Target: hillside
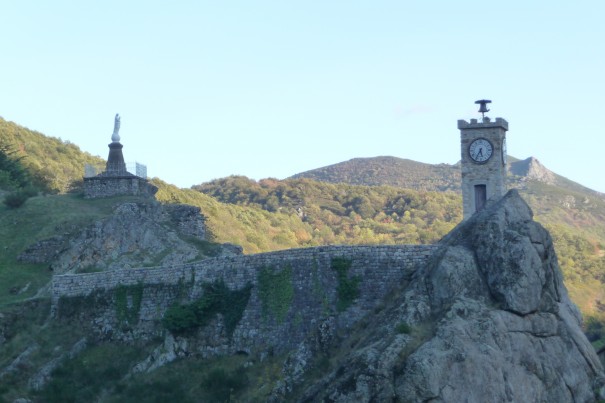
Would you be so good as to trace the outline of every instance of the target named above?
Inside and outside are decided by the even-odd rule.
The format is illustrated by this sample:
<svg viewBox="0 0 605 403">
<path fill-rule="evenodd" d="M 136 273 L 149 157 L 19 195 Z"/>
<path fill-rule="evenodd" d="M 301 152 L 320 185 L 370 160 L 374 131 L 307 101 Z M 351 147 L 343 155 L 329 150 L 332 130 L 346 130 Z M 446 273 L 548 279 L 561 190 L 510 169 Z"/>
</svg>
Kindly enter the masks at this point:
<svg viewBox="0 0 605 403">
<path fill-rule="evenodd" d="M 461 218 L 460 197 L 452 193 L 425 192 L 385 186 L 374 187 L 324 183 L 306 179 L 279 180 L 267 179 L 257 182 L 241 176 L 232 176 L 197 186 L 192 188 L 225 203 L 258 208 L 267 211 L 295 216 L 307 225 L 308 232 L 301 240 L 308 239 L 307 245 L 364 243 L 368 244 L 385 243 L 433 243 L 450 231 Z"/>
<path fill-rule="evenodd" d="M 62 193 L 80 185 L 84 170 L 85 163 L 95 166 L 104 166 L 104 161 L 100 158 L 84 152 L 75 144 L 56 138 L 46 136 L 41 133 L 30 130 L 0 117 L 0 146 L 4 145 L 15 152 L 17 157 L 21 158 L 21 162 L 28 171 L 35 185 L 46 192 L 55 193 Z"/>
</svg>

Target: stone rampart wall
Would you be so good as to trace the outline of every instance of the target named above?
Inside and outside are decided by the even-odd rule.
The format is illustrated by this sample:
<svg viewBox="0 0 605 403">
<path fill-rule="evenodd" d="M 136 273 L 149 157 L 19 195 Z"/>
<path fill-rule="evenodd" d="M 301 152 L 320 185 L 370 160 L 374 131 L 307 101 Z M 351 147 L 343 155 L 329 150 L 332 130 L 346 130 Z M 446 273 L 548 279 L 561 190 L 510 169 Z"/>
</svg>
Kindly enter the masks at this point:
<svg viewBox="0 0 605 403">
<path fill-rule="evenodd" d="M 280 349 L 291 349 L 326 323 L 335 330 L 348 328 L 378 306 L 390 291 L 407 281 L 418 268 L 425 266 L 429 258 L 435 253 L 437 245 L 398 245 L 394 246 L 332 246 L 298 249 L 252 255 L 213 258 L 189 264 L 171 267 L 128 269 L 76 275 L 58 275 L 53 277 L 52 288 L 53 310 L 59 318 L 66 315 L 79 315 L 79 321 L 90 323 L 97 333 L 112 339 L 136 339 L 158 337 L 165 331 L 161 326 L 161 319 L 170 305 L 190 303 L 201 297 L 206 284 L 221 280 L 233 291 L 251 286 L 251 294 L 242 317 L 232 335 L 226 336 L 220 323 L 209 327 L 206 334 L 204 347 L 214 354 L 241 350 L 248 351 L 262 346 Z M 293 292 L 284 309 L 284 316 L 280 318 L 268 311 L 266 297 L 259 292 L 259 274 L 263 271 L 276 275 L 287 270 L 289 277 L 286 282 L 274 287 L 290 287 Z M 354 282 L 357 290 L 353 303 L 344 310 L 339 305 L 339 288 L 344 286 L 333 263 L 339 258 L 347 262 L 346 278 Z M 120 330 L 120 317 L 126 317 L 116 307 L 119 289 L 128 293 L 128 309 L 133 309 L 133 300 L 139 299 L 135 308 L 136 320 L 127 327 L 128 333 Z M 80 305 L 88 307 L 86 315 L 78 311 Z M 129 290 L 138 288 L 141 295 L 137 296 Z M 70 300 L 75 301 L 75 307 L 67 309 Z"/>
<path fill-rule="evenodd" d="M 210 282 L 221 278 L 233 288 L 241 288 L 249 281 L 255 283 L 256 271 L 263 267 L 282 267 L 289 264 L 302 265 L 301 269 L 310 268 L 313 264 L 323 266 L 322 270 L 329 268 L 330 260 L 335 257 L 347 258 L 352 261 L 351 275 L 362 275 L 367 279 L 382 279 L 383 283 L 390 278 L 402 277 L 400 273 L 407 272 L 420 264 L 424 264 L 436 249 L 437 245 L 405 245 L 367 246 L 330 246 L 294 249 L 259 254 L 211 258 L 196 262 L 177 266 L 106 271 L 95 273 L 59 275 L 53 276 L 52 287 L 53 301 L 62 296 L 85 296 L 97 289 L 109 290 L 121 286 L 144 284 L 175 284 L 193 278 L 198 282 Z"/>
</svg>

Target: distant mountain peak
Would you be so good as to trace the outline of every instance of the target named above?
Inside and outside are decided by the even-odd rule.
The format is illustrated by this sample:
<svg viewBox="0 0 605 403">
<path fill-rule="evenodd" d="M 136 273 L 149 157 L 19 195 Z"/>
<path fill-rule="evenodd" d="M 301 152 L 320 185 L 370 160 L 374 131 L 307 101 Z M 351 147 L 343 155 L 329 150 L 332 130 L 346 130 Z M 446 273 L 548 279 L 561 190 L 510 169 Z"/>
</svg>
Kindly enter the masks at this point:
<svg viewBox="0 0 605 403">
<path fill-rule="evenodd" d="M 374 186 L 385 185 L 431 191 L 458 191 L 460 180 L 460 172 L 457 167 L 447 164 L 439 164 L 435 165 L 389 156 L 379 156 L 366 158 L 354 158 L 350 160 L 297 174 L 290 178 L 306 178 L 324 182 Z"/>
<path fill-rule="evenodd" d="M 512 162 L 509 169 L 510 173 L 514 175 L 524 177 L 529 180 L 534 180 L 552 185 L 556 184 L 556 175 L 551 171 L 541 164 L 539 160 L 534 157 L 530 157 L 526 159 Z"/>
</svg>

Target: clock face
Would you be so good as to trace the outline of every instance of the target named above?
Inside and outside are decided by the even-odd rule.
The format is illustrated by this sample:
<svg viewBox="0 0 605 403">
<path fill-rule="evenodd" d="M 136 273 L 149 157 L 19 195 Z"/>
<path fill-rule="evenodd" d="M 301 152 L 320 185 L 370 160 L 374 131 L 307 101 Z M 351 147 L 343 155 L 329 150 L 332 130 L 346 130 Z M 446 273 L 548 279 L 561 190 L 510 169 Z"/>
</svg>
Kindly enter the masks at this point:
<svg viewBox="0 0 605 403">
<path fill-rule="evenodd" d="M 483 138 L 478 138 L 471 143 L 469 147 L 469 154 L 472 160 L 478 163 L 484 163 L 489 160 L 493 153 L 493 147 L 491 143 L 487 139 Z"/>
</svg>

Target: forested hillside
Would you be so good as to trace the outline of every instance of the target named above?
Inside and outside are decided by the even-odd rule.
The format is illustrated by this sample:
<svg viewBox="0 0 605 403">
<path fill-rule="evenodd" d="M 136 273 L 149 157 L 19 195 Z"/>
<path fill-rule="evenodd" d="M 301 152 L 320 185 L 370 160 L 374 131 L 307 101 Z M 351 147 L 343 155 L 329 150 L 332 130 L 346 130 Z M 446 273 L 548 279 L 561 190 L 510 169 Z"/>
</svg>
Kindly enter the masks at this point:
<svg viewBox="0 0 605 403">
<path fill-rule="evenodd" d="M 100 167 L 104 164 L 103 160 L 83 151 L 75 144 L 56 138 L 45 136 L 41 133 L 30 130 L 0 117 L 0 145 L 12 153 L 12 158 L 19 158 L 21 163 L 27 170 L 34 186 L 46 192 L 55 193 L 66 192 L 82 181 L 85 163 Z"/>
<path fill-rule="evenodd" d="M 387 186 L 374 187 L 324 183 L 305 179 L 294 179 L 281 181 L 273 179 L 265 179 L 257 182 L 241 176 L 232 176 L 193 187 L 194 189 L 213 197 L 221 202 L 259 208 L 267 211 L 298 216 L 309 228 L 309 233 L 302 237 L 315 244 L 349 243 L 433 243 L 452 229 L 461 219 L 460 197 L 452 193 L 424 192 Z"/>
</svg>

